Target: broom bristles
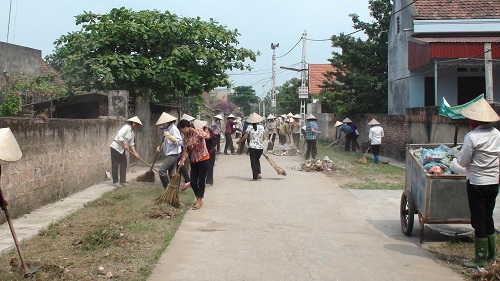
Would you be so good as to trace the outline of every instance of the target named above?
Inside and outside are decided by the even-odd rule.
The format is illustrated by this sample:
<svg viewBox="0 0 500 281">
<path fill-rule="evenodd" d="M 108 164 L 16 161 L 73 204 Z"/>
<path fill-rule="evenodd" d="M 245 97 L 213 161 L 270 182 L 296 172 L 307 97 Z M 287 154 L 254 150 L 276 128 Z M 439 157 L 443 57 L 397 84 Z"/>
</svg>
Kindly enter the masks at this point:
<svg viewBox="0 0 500 281">
<path fill-rule="evenodd" d="M 137 182 L 149 182 L 154 183 L 155 181 L 155 175 L 153 171 L 152 170 L 148 170 L 147 172 L 142 175 L 138 176 L 136 179 Z"/>
<path fill-rule="evenodd" d="M 180 185 L 180 181 L 181 177 L 179 173 L 176 173 L 171 179 L 167 187 L 162 193 L 155 201 L 155 205 L 166 203 L 170 204 L 172 207 L 179 208 L 180 206 L 178 191 Z"/>
<path fill-rule="evenodd" d="M 363 157 L 358 160 L 358 161 L 363 164 L 367 164 L 367 160 L 366 157 Z"/>
<path fill-rule="evenodd" d="M 271 159 L 265 154 L 263 154 L 266 159 L 273 168 L 277 171 L 278 175 L 281 175 L 286 176 L 286 171 L 281 168 Z"/>
</svg>

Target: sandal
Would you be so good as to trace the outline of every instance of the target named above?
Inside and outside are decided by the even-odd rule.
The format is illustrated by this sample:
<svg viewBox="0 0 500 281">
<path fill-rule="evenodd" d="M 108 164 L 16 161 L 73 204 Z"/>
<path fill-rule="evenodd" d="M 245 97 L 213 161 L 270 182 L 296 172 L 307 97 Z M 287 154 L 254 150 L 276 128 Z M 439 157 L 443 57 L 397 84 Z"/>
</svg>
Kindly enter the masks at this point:
<svg viewBox="0 0 500 281">
<path fill-rule="evenodd" d="M 192 207 L 192 210 L 196 210 L 201 209 L 202 205 L 196 205 Z"/>
</svg>

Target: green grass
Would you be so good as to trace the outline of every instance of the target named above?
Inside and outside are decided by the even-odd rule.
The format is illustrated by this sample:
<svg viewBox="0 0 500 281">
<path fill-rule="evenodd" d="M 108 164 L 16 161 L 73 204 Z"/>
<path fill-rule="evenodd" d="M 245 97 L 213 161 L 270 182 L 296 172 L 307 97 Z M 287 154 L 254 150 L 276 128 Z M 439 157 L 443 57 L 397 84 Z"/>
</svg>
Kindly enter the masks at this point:
<svg viewBox="0 0 500 281">
<path fill-rule="evenodd" d="M 37 236 L 22 245 L 24 257 L 30 264 L 43 266 L 29 280 L 100 280 L 97 269 L 99 265 L 104 265 L 107 271 L 112 272 L 115 280 L 146 280 L 152 271 L 153 267 L 169 244 L 180 225 L 185 213 L 190 207 L 195 199 L 193 192 L 180 192 L 180 200 L 183 205 L 180 209 L 175 209 L 166 204 L 156 206 L 152 203 L 163 191 L 159 184 L 131 182 L 131 188 L 121 188 L 108 192 L 95 201 L 87 203 L 85 207 L 56 223 L 52 224 Z M 10 259 L 17 256 L 17 251 L 13 251 L 0 256 L 0 280 L 25 280 L 19 267 L 15 268 L 10 272 Z"/>
<path fill-rule="evenodd" d="M 341 185 L 343 188 L 356 189 L 377 189 L 400 190 L 404 190 L 405 180 L 405 170 L 399 167 L 388 164 L 374 164 L 372 159 L 367 158 L 367 164 L 362 163 L 359 161 L 364 155 L 364 153 L 358 153 L 346 152 L 341 148 L 335 148 L 335 146 L 326 147 L 329 143 L 318 142 L 318 157 L 328 156 L 341 168 L 340 172 L 353 180 L 349 183 Z"/>
</svg>

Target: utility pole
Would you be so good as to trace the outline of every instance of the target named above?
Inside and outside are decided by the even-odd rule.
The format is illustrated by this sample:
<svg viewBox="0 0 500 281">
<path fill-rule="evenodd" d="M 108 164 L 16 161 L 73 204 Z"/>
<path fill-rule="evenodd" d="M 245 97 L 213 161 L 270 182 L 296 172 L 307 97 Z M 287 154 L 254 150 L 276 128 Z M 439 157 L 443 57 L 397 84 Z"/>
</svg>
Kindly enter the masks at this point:
<svg viewBox="0 0 500 281">
<path fill-rule="evenodd" d="M 276 60 L 275 49 L 279 47 L 279 43 L 275 44 L 271 43 L 271 49 L 273 50 L 272 61 L 272 81 L 271 100 L 271 109 L 273 113 L 276 113 L 276 95 L 275 82 L 276 74 L 275 76 L 276 64 Z"/>
<path fill-rule="evenodd" d="M 265 104 L 266 98 L 265 100 L 265 95 L 262 103 L 263 105 L 262 113 L 264 118 L 266 118 Z"/>
<path fill-rule="evenodd" d="M 304 31 L 302 35 L 303 47 L 302 51 L 301 72 L 301 87 L 299 87 L 299 98 L 301 103 L 300 110 L 301 121 L 301 125 L 302 127 L 305 123 L 306 114 L 305 110 L 306 104 L 306 100 L 308 97 L 308 88 L 305 83 L 306 83 L 307 75 L 306 70 L 307 72 L 306 65 L 306 38 L 307 34 L 305 30 Z"/>
</svg>

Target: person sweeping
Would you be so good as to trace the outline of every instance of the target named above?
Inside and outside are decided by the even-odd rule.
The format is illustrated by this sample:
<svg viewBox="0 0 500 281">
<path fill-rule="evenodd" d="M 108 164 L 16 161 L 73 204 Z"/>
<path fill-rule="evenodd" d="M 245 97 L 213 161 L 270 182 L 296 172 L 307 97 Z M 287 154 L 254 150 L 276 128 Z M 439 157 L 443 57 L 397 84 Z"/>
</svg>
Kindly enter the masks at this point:
<svg viewBox="0 0 500 281">
<path fill-rule="evenodd" d="M 367 125 L 371 126 L 368 137 L 370 142 L 371 147 L 374 158 L 374 163 L 377 164 L 380 162 L 379 156 L 380 152 L 380 148 L 382 143 L 382 139 L 384 136 L 384 131 L 380 124 L 376 119 L 372 119 Z"/>
<path fill-rule="evenodd" d="M 261 173 L 260 157 L 262 156 L 263 152 L 263 143 L 265 139 L 265 130 L 264 126 L 258 124 L 264 120 L 263 117 L 254 112 L 245 120 L 250 124 L 247 128 L 244 135 L 238 142 L 238 144 L 243 144 L 248 138 L 250 141 L 248 151 L 249 151 L 250 161 L 252 173 L 253 180 L 259 180 L 262 178 Z"/>
<path fill-rule="evenodd" d="M 157 151 L 162 151 L 165 156 L 165 158 L 159 170 L 159 177 L 161 181 L 162 185 L 164 189 L 168 186 L 170 179 L 174 174 L 176 170 L 177 163 L 180 157 L 181 153 L 182 138 L 180 133 L 178 129 L 175 125 L 177 118 L 167 113 L 163 112 L 156 124 L 157 125 L 162 125 L 166 124 L 163 130 L 163 142 L 161 146 L 157 148 Z"/>
<path fill-rule="evenodd" d="M 190 185 L 196 197 L 196 201 L 192 208 L 193 210 L 197 210 L 201 208 L 203 204 L 204 192 L 205 194 L 206 178 L 209 167 L 209 161 L 210 157 L 206 146 L 205 139 L 211 136 L 201 128 L 199 130 L 192 127 L 190 122 L 186 120 L 181 120 L 177 126 L 179 130 L 184 136 L 184 151 L 178 163 L 178 165 L 182 167 L 189 153 L 191 165 L 190 180 Z"/>
<path fill-rule="evenodd" d="M 306 119 L 306 140 L 307 146 L 305 156 L 305 160 L 309 160 L 310 154 L 314 160 L 315 159 L 317 155 L 317 145 L 316 147 L 317 139 L 318 135 L 322 133 L 318 128 L 317 119 L 314 115 L 310 114 Z"/>
<path fill-rule="evenodd" d="M 128 124 L 124 125 L 118 132 L 110 146 L 111 157 L 113 185 L 116 187 L 127 186 L 126 180 L 127 158 L 124 150 L 128 150 L 137 158 L 141 158 L 135 149 L 135 131 L 143 126 L 142 122 L 140 120 L 137 116 L 135 116 L 127 120 Z"/>
<path fill-rule="evenodd" d="M 471 218 L 471 224 L 474 229 L 475 233 L 474 243 L 475 247 L 475 258 L 471 261 L 464 262 L 464 266 L 473 268 L 483 266 L 488 262 L 492 262 L 496 260 L 496 236 L 493 217 L 493 213 L 498 192 L 499 176 L 500 132 L 493 126 L 492 122 L 498 122 L 500 118 L 484 98 L 460 110 L 461 114 L 469 120 L 471 130 L 464 138 L 463 144 L 458 159 L 458 164 L 466 169 L 467 189 L 467 194 Z"/>
</svg>

